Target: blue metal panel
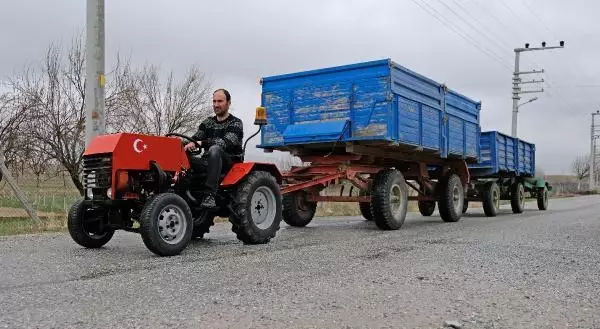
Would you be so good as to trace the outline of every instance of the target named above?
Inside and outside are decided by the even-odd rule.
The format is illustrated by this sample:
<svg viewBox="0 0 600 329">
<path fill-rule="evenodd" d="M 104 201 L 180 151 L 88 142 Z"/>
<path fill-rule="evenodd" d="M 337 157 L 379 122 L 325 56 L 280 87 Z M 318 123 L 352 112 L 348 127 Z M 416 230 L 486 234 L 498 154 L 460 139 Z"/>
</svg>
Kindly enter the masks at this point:
<svg viewBox="0 0 600 329">
<path fill-rule="evenodd" d="M 287 128 L 294 125 L 302 125 L 302 131 L 316 131 L 322 129 L 321 123 L 333 121 L 340 122 L 350 121 L 349 133 L 342 136 L 342 141 L 394 141 L 400 144 L 417 146 L 438 152 L 438 157 L 445 158 L 450 154 L 464 158 L 477 159 L 479 155 L 479 120 L 480 104 L 448 89 L 443 85 L 386 59 L 381 60 L 262 78 L 262 105 L 267 108 L 268 123 L 263 129 L 260 147 L 276 148 L 294 144 L 312 143 L 316 139 L 306 134 L 296 134 L 296 128 Z M 321 143 L 334 142 L 341 137 L 332 133 L 326 133 L 317 138 Z"/>
<path fill-rule="evenodd" d="M 480 138 L 480 161 L 476 164 L 469 165 L 473 177 L 491 177 L 506 174 L 516 176 L 535 176 L 535 145 L 509 136 L 496 131 L 489 131 L 487 132 L 482 132 Z"/>
<path fill-rule="evenodd" d="M 293 144 L 299 141 L 303 143 L 311 143 L 327 141 L 338 138 L 341 136 L 346 137 L 349 132 L 347 128 L 350 122 L 348 119 L 343 121 L 332 121 L 313 123 L 308 124 L 304 123 L 292 125 L 288 125 L 283 134 L 284 142 Z"/>
</svg>

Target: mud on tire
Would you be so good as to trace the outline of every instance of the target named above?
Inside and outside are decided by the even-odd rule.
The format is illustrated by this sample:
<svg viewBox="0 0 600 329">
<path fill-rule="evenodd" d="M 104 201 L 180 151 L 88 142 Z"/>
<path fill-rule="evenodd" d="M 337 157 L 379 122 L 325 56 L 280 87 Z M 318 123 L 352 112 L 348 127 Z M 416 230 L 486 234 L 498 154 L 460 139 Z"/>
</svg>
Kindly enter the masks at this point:
<svg viewBox="0 0 600 329">
<path fill-rule="evenodd" d="M 89 212 L 89 209 L 85 206 L 83 198 L 73 204 L 69 212 L 67 222 L 68 230 L 72 239 L 78 244 L 87 248 L 99 248 L 101 247 L 110 241 L 114 234 L 114 229 L 108 227 L 104 227 L 101 232 L 97 232 L 97 229 L 94 229 L 94 225 L 93 221 L 98 221 L 102 218 L 89 218 L 92 216 L 100 217 L 100 214 L 93 212 Z"/>
<path fill-rule="evenodd" d="M 282 217 L 282 204 L 279 186 L 273 176 L 267 172 L 261 171 L 255 171 L 248 175 L 238 186 L 235 192 L 233 210 L 229 218 L 232 225 L 232 231 L 236 234 L 237 238 L 245 244 L 259 244 L 266 243 L 276 236 L 276 232 L 279 230 Z"/>
</svg>

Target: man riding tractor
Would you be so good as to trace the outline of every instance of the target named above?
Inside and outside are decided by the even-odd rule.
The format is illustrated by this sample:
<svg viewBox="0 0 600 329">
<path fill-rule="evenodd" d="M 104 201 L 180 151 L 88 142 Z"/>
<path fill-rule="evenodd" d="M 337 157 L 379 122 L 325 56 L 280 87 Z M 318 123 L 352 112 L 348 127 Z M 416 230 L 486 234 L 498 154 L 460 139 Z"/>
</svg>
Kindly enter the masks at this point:
<svg viewBox="0 0 600 329">
<path fill-rule="evenodd" d="M 202 237 L 214 223 L 214 217 L 229 217 L 233 231 L 239 240 L 247 244 L 265 243 L 274 237 L 280 226 L 282 207 L 279 185 L 283 178 L 274 164 L 243 162 L 245 147 L 249 139 L 256 136 L 266 122 L 265 108 L 258 107 L 255 122 L 261 128 L 241 146 L 243 135 L 241 121 L 229 113 L 230 97 L 227 91 L 221 89 L 214 92 L 213 104 L 216 115 L 202 122 L 197 133 L 192 137 L 175 133 L 159 136 L 125 133 L 98 136 L 91 141 L 83 156 L 83 183 L 87 194 L 71 207 L 68 217 L 68 229 L 74 241 L 87 248 L 98 248 L 106 244 L 118 229 L 140 233 L 146 247 L 156 254 L 166 256 L 179 254 L 193 237 Z M 171 136 L 186 139 L 189 143 L 184 146 L 180 140 Z M 201 157 L 197 157 L 202 149 L 207 150 Z"/>
</svg>

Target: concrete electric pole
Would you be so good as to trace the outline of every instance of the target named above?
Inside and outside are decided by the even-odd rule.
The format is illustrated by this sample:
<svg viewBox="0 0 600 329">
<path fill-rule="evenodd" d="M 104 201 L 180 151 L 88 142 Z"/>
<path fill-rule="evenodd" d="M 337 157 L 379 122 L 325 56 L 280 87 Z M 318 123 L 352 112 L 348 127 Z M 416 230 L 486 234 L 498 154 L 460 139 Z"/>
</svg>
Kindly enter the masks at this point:
<svg viewBox="0 0 600 329">
<path fill-rule="evenodd" d="M 590 153 L 589 176 L 589 190 L 591 191 L 595 189 L 596 182 L 595 177 L 595 168 L 596 150 L 596 139 L 600 138 L 600 134 L 598 132 L 596 128 L 595 121 L 595 116 L 600 114 L 600 110 L 596 110 L 598 111 L 592 113 L 591 134 L 591 148 Z"/>
<path fill-rule="evenodd" d="M 560 48 L 564 48 L 564 41 L 560 41 L 558 46 L 546 47 L 546 43 L 542 41 L 542 47 L 533 48 L 529 48 L 529 43 L 525 44 L 525 48 L 514 48 L 515 56 L 515 67 L 513 75 L 513 86 L 512 129 L 512 137 L 517 138 L 517 120 L 518 108 L 537 99 L 537 97 L 522 104 L 517 104 L 520 99 L 520 94 L 531 93 L 536 93 L 543 92 L 545 89 L 537 90 L 533 90 L 521 91 L 520 85 L 524 84 L 544 82 L 544 80 L 538 80 L 522 81 L 520 77 L 521 75 L 538 73 L 543 73 L 543 70 L 538 71 L 537 70 L 520 72 L 519 69 L 520 53 L 528 51 L 545 50 Z"/>
<path fill-rule="evenodd" d="M 104 73 L 105 67 L 105 44 L 104 15 L 105 9 L 104 0 L 87 0 L 86 41 L 86 81 L 85 98 L 86 124 L 85 128 L 86 144 L 86 148 L 94 137 L 105 133 L 105 77 Z"/>
</svg>

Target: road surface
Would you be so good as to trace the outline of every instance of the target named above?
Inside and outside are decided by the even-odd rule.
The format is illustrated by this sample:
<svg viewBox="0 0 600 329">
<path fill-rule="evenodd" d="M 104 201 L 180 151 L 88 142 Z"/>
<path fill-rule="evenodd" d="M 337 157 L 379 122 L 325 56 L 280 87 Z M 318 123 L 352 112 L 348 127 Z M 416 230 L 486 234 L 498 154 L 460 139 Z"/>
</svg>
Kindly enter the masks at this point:
<svg viewBox="0 0 600 329">
<path fill-rule="evenodd" d="M 13 328 L 400 328 L 443 328 L 446 321 L 455 321 L 464 328 L 600 328 L 600 196 L 551 200 L 549 211 L 538 211 L 535 204 L 528 204 L 525 214 L 514 215 L 505 207 L 497 218 L 487 218 L 477 209 L 473 209 L 457 223 L 444 223 L 436 216 L 425 218 L 411 213 L 401 230 L 384 232 L 358 217 L 319 219 L 302 229 L 294 229 L 284 225 L 276 238 L 266 245 L 245 246 L 236 240 L 228 224 L 218 224 L 207 240 L 195 241 L 180 257 L 158 258 L 145 249 L 140 236 L 120 231 L 103 250 L 86 250 L 77 246 L 64 233 L 0 238 L 0 327 Z"/>
</svg>

